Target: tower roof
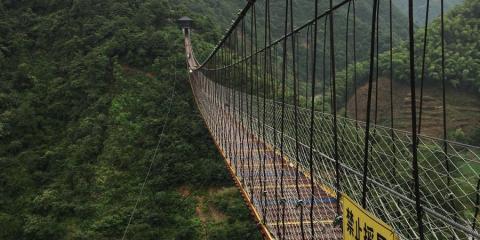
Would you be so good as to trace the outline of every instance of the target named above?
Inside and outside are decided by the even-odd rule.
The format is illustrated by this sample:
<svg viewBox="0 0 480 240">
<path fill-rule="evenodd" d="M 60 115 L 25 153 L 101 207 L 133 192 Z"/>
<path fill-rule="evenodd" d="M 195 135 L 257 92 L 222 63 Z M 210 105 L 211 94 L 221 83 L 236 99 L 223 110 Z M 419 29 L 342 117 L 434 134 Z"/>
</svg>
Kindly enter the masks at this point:
<svg viewBox="0 0 480 240">
<path fill-rule="evenodd" d="M 186 16 L 183 16 L 176 21 L 180 22 L 193 21 L 192 19 Z"/>
</svg>

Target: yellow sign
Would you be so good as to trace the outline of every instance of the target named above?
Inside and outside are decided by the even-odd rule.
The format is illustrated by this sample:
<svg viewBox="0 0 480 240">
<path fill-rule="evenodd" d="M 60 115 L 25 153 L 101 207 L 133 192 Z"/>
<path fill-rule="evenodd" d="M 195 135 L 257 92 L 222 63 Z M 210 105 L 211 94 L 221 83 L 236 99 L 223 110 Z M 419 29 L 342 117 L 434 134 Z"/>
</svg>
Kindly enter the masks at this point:
<svg viewBox="0 0 480 240">
<path fill-rule="evenodd" d="M 364 209 L 346 195 L 342 195 L 343 217 L 343 240 L 398 240 L 398 238 L 395 234 L 392 228 L 385 223 L 381 220 L 376 217 L 371 213 Z"/>
</svg>

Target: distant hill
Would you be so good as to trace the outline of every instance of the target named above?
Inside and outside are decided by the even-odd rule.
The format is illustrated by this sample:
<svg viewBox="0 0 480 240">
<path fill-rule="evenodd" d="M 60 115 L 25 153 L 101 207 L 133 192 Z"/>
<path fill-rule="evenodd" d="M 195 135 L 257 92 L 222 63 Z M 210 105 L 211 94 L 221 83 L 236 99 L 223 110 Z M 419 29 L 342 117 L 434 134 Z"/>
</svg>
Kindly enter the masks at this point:
<svg viewBox="0 0 480 240">
<path fill-rule="evenodd" d="M 480 18 L 480 0 L 468 0 L 452 9 L 445 17 L 445 75 L 447 91 L 446 95 L 447 103 L 447 127 L 451 139 L 476 145 L 480 145 L 480 88 L 480 56 L 478 52 L 480 45 Z M 442 133 L 441 125 L 438 121 L 441 117 L 442 112 L 441 79 L 441 53 L 440 22 L 438 18 L 432 21 L 428 29 L 429 34 L 426 58 L 425 88 L 424 105 L 423 133 L 439 137 Z M 394 87 L 395 95 L 394 99 L 396 127 L 407 130 L 411 127 L 408 119 L 410 112 L 408 105 L 409 87 L 408 52 L 406 44 L 402 44 L 394 49 Z M 389 84 L 388 76 L 389 62 L 389 52 L 380 55 L 379 68 L 381 73 L 379 87 L 379 123 L 386 125 L 389 121 L 389 98 L 388 94 Z M 368 74 L 368 63 L 358 64 L 358 70 L 362 86 L 357 89 L 361 100 L 358 111 L 363 114 L 365 110 L 366 81 Z M 421 55 L 423 47 L 423 29 L 419 29 L 415 34 L 417 88 L 420 86 L 421 72 Z M 353 117 L 354 107 L 351 96 L 348 103 L 349 113 Z M 419 88 L 416 95 L 419 97 Z M 353 90 L 348 93 L 353 95 Z"/>
<path fill-rule="evenodd" d="M 417 0 L 413 1 L 414 7 L 414 21 L 417 25 L 422 26 L 424 25 L 426 14 L 425 16 L 426 10 L 427 0 Z M 427 20 L 431 21 L 440 15 L 441 7 L 441 0 L 430 0 L 430 4 L 429 19 Z M 402 13 L 406 16 L 408 16 L 408 1 L 404 0 L 393 0 L 393 2 Z M 445 13 L 449 10 L 458 5 L 464 2 L 466 0 L 444 0 L 444 11 Z"/>
<path fill-rule="evenodd" d="M 178 5 L 191 5 L 194 11 L 202 15 L 211 16 L 215 23 L 212 28 L 220 26 L 221 32 L 225 32 L 225 30 L 237 16 L 237 14 L 245 5 L 245 1 L 188 0 L 180 0 Z M 372 1 L 356 1 L 357 50 L 358 60 L 363 60 L 367 55 L 367 49 L 370 37 L 370 25 L 372 14 Z M 348 4 L 344 4 L 335 14 L 335 23 L 334 27 L 337 56 L 337 68 L 344 68 L 345 56 L 345 30 Z M 284 35 L 284 0 L 271 0 L 271 12 L 272 42 Z M 293 2 L 294 22 L 294 26 L 300 26 L 310 20 L 314 17 L 314 1 L 308 0 L 297 0 Z M 398 43 L 407 37 L 407 20 L 398 8 L 393 6 L 393 33 L 394 43 Z M 388 5 L 382 2 L 380 14 L 380 43 L 379 50 L 383 51 L 387 49 L 389 36 Z M 258 30 L 261 41 L 260 47 L 263 45 L 264 30 L 263 25 L 265 14 L 264 1 L 260 1 L 256 9 L 259 27 Z M 323 47 L 321 47 L 325 35 L 323 30 L 325 18 L 319 20 L 318 32 L 318 44 L 319 42 L 318 53 L 320 57 L 323 53 Z M 328 1 L 319 1 L 319 14 L 323 13 L 329 9 Z M 350 31 L 352 28 L 352 18 L 353 6 L 351 6 L 350 15 Z M 301 34 L 301 39 L 305 38 L 306 29 Z M 300 51 L 301 60 L 304 52 Z M 341 1 L 334 1 L 335 5 Z M 197 55 L 200 61 L 203 59 Z"/>
<path fill-rule="evenodd" d="M 137 207 L 125 238 L 138 240 L 157 239 L 261 239 L 260 235 L 239 193 L 235 188 L 195 106 L 185 73 L 183 37 L 175 21 L 184 14 L 196 19 L 196 42 L 199 48 L 209 50 L 220 36 L 214 22 L 201 12 L 172 0 L 82 0 L 78 1 L 50 0 L 45 1 L 23 0 L 19 1 L 0 1 L 0 239 L 44 240 L 59 239 L 121 239 L 133 209 Z M 150 166 L 151 171 L 142 195 L 140 190 Z"/>
<path fill-rule="evenodd" d="M 450 137 L 458 141 L 470 143 L 479 145 L 479 142 L 473 142 L 474 134 L 480 127 L 480 96 L 475 94 L 450 88 L 446 92 L 447 100 L 447 126 Z M 441 89 L 431 84 L 426 84 L 424 91 L 424 98 L 421 133 L 425 135 L 442 138 L 443 128 L 441 120 L 443 115 Z M 401 129 L 407 131 L 411 131 L 410 90 L 409 84 L 395 81 L 393 102 L 394 110 L 394 128 Z M 390 81 L 386 78 L 379 79 L 378 96 L 378 124 L 386 126 L 390 126 Z M 357 89 L 358 107 L 359 119 L 365 122 L 366 103 L 368 88 L 368 84 L 366 83 Z M 355 116 L 355 100 L 353 96 L 348 100 L 349 117 Z M 373 89 L 373 97 L 377 93 Z M 417 99 L 417 106 L 419 106 L 419 99 Z M 373 106 L 372 112 L 376 111 Z M 372 87 L 375 89 L 375 82 Z"/>
</svg>

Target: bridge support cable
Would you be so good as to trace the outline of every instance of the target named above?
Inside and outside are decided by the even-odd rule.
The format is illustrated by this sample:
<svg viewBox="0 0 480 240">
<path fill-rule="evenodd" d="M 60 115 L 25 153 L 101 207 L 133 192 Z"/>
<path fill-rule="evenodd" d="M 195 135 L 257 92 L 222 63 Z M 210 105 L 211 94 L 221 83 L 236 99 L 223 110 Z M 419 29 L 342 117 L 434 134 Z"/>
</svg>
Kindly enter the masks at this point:
<svg viewBox="0 0 480 240">
<path fill-rule="evenodd" d="M 374 45 L 375 45 L 374 49 L 375 55 L 374 59 L 375 65 L 375 74 L 374 72 L 375 80 L 375 87 L 374 94 L 375 92 L 374 107 L 374 119 L 373 130 L 370 134 L 370 140 L 369 145 L 370 151 L 368 162 L 372 164 L 373 159 L 373 147 L 377 144 L 376 140 L 377 130 L 376 126 L 378 121 L 378 106 L 379 84 L 379 20 L 380 22 L 379 15 L 380 1 L 377 1 L 376 3 L 375 16 L 376 20 L 374 26 L 371 27 L 375 29 L 375 38 Z M 368 187 L 369 187 L 367 182 L 367 190 L 365 193 L 365 199 L 367 199 L 369 194 Z M 363 206 L 364 208 L 368 208 L 368 206 Z"/>
<path fill-rule="evenodd" d="M 216 72 L 213 72 L 213 92 L 214 100 L 213 98 L 214 104 L 215 105 L 219 104 L 218 103 L 218 90 L 217 85 L 219 80 L 218 75 L 218 71 L 214 71 Z M 219 132 L 218 123 L 214 128 L 214 134 L 217 138 Z M 215 55 L 214 59 L 213 57 L 213 63 L 214 65 L 218 65 L 218 55 Z M 215 114 L 214 118 L 215 122 L 219 122 L 219 114 Z M 211 106 L 212 108 L 214 107 L 212 106 Z"/>
<path fill-rule="evenodd" d="M 234 105 L 233 102 L 232 96 L 233 92 L 233 78 L 234 78 L 232 74 L 234 71 L 227 71 L 227 69 L 224 70 L 228 73 L 228 82 L 229 86 L 228 93 L 228 118 L 232 118 L 233 114 L 232 110 Z M 230 166 L 234 166 L 232 165 L 233 151 L 233 143 L 232 139 L 234 139 L 232 121 L 228 121 L 228 130 L 227 128 L 228 134 L 228 148 L 227 150 L 229 155 Z M 228 40 L 230 51 L 228 51 L 228 65 L 232 64 L 233 61 L 232 56 L 233 52 L 232 50 L 233 48 L 232 37 L 229 37 Z"/>
<path fill-rule="evenodd" d="M 417 120 L 416 114 L 415 77 L 415 65 L 414 34 L 413 11 L 413 0 L 408 0 L 408 12 L 409 34 L 409 50 L 410 84 L 411 101 L 412 127 L 412 139 L 411 137 L 412 145 L 412 160 L 413 170 L 412 175 L 414 179 L 415 200 L 419 239 L 424 240 L 425 238 L 424 234 L 423 217 L 420 192 L 419 172 L 417 154 Z"/>
<path fill-rule="evenodd" d="M 447 129 L 447 119 L 446 96 L 446 87 L 445 64 L 445 35 L 444 4 L 444 0 L 441 0 L 440 12 L 441 44 L 441 67 L 442 89 L 442 114 L 443 136 L 443 147 L 447 179 L 447 191 L 446 203 L 450 209 L 449 213 L 454 216 L 452 217 L 456 222 L 457 217 L 454 200 L 454 194 L 451 189 L 452 177 L 452 167 L 455 168 L 455 163 L 451 161 L 448 156 Z"/>
<path fill-rule="evenodd" d="M 327 23 L 328 19 L 329 18 L 325 17 L 323 31 L 323 49 L 322 68 L 322 75 L 323 73 L 322 83 L 323 87 L 322 88 L 322 112 L 325 112 L 326 104 L 326 90 L 327 74 L 326 76 L 327 70 L 326 63 L 326 59 L 327 47 L 326 49 L 327 43 Z M 315 58 L 316 56 L 317 55 L 313 56 Z"/>
<path fill-rule="evenodd" d="M 389 0 L 389 63 L 390 93 L 390 128 L 391 144 L 390 146 L 392 154 L 393 162 L 392 173 L 392 177 L 395 178 L 397 173 L 396 169 L 397 165 L 396 148 L 395 142 L 394 123 L 394 113 L 393 92 L 394 76 L 393 71 L 394 73 L 393 62 L 393 32 L 392 21 L 393 23 L 392 10 L 393 6 L 392 4 L 392 0 Z"/>
<path fill-rule="evenodd" d="M 242 158 L 241 143 L 242 141 L 240 124 L 241 120 L 240 111 L 241 107 L 237 107 L 235 115 L 236 119 L 235 124 L 236 122 L 236 138 L 238 138 L 238 141 L 235 141 L 235 149 L 234 154 L 236 161 L 235 166 L 237 176 L 240 172 L 241 175 L 240 167 L 242 163 L 241 158 Z M 235 88 L 240 88 L 240 91 L 234 91 L 234 99 L 236 99 L 238 106 L 242 106 L 242 102 L 240 101 L 241 85 L 242 81 L 241 80 L 241 66 L 236 65 L 235 70 L 236 68 L 235 75 L 234 81 L 235 79 Z M 241 56 L 240 46 L 238 36 L 238 29 L 236 29 L 234 37 L 235 41 L 235 56 Z"/>
<path fill-rule="evenodd" d="M 255 75 L 254 79 L 255 83 L 256 108 L 258 117 L 256 125 L 256 133 L 261 135 L 261 127 L 262 121 L 265 121 L 265 119 L 261 119 L 260 108 L 260 94 L 259 89 L 260 83 L 260 75 L 262 64 L 259 64 L 259 58 L 261 60 L 259 56 L 255 54 L 254 63 L 252 67 L 254 69 Z M 257 174 L 258 176 L 258 184 L 261 186 L 257 193 L 257 201 L 262 201 L 262 192 L 263 188 L 262 177 L 262 164 L 264 160 L 262 157 L 261 149 L 262 145 L 258 139 L 259 137 L 255 140 L 257 155 L 256 157 L 259 164 L 256 164 L 258 168 Z M 254 45 L 254 51 L 257 52 L 258 50 L 258 43 L 257 20 L 257 14 L 256 9 L 254 4 L 253 13 L 253 29 L 254 35 L 253 39 Z M 252 128 L 252 135 L 255 134 Z M 264 207 L 262 204 L 262 213 Z M 253 186 L 255 188 L 255 181 Z"/>
<path fill-rule="evenodd" d="M 292 34 L 291 37 L 292 64 L 293 90 L 294 118 L 295 122 L 294 127 L 295 142 L 294 147 L 294 153 L 295 159 L 299 159 L 299 140 L 298 123 L 299 119 L 298 114 L 298 89 L 297 60 L 297 55 L 296 51 L 298 42 L 296 34 Z M 296 203 L 296 207 L 300 209 L 299 217 L 300 229 L 300 233 L 302 240 L 305 240 L 305 235 L 303 213 L 303 209 L 304 205 L 299 185 L 299 163 L 300 162 L 296 161 L 295 168 L 295 187 L 297 200 Z M 293 8 L 293 0 L 287 1 L 286 2 L 287 6 L 286 7 L 287 9 L 285 19 L 290 18 L 289 23 L 291 33 L 294 29 Z M 286 52 L 288 51 L 287 45 L 287 41 L 284 41 L 284 74 L 283 80 L 285 85 L 286 74 L 288 73 L 286 64 L 287 58 Z M 285 111 L 285 102 L 283 102 L 282 110 L 283 116 Z M 287 21 L 285 21 L 285 35 L 288 33 L 287 28 Z M 285 101 L 285 87 L 282 91 L 283 97 L 283 101 Z M 283 225 L 285 231 L 285 224 L 283 221 Z M 285 202 L 284 207 L 283 213 L 285 210 Z M 285 236 L 285 232 L 282 234 Z M 283 150 L 282 153 L 283 156 Z"/>
<path fill-rule="evenodd" d="M 240 105 L 238 109 L 238 113 L 240 120 L 238 127 L 240 131 L 240 153 L 241 151 L 240 159 L 241 177 L 241 181 L 244 188 L 245 186 L 245 158 L 246 160 L 245 151 L 245 119 L 244 121 L 245 116 L 242 114 L 245 110 L 245 103 L 244 98 L 246 98 L 246 91 L 247 87 L 246 70 L 246 61 L 242 61 L 240 65 L 239 77 L 240 83 L 239 99 Z M 241 22 L 240 41 L 240 58 L 243 59 L 246 55 L 246 44 L 245 40 L 246 36 L 245 25 L 245 18 L 242 18 Z"/>
<path fill-rule="evenodd" d="M 236 174 L 236 168 L 238 165 L 236 161 L 236 141 L 233 141 L 237 139 L 235 124 L 236 124 L 236 112 L 235 114 L 236 99 L 235 94 L 236 68 L 231 68 L 233 69 L 230 71 L 230 117 L 233 121 L 229 122 L 230 127 L 230 131 L 229 131 L 231 135 L 230 141 L 231 163 L 233 158 L 233 160 L 235 172 Z M 234 35 L 231 35 L 235 37 L 230 37 L 231 44 L 230 53 L 230 63 L 233 64 L 234 60 L 233 56 L 236 51 L 236 29 Z"/>
<path fill-rule="evenodd" d="M 312 65 L 311 91 L 311 99 L 310 120 L 310 124 L 309 129 L 310 127 L 309 146 L 309 156 L 308 158 L 309 162 L 310 184 L 311 191 L 310 206 L 310 223 L 311 239 L 315 239 L 315 231 L 313 221 L 314 220 L 313 215 L 313 205 L 315 198 L 315 193 L 313 163 L 314 159 L 313 158 L 314 134 L 315 126 L 314 127 L 315 105 L 315 93 L 316 71 L 317 47 L 318 20 L 313 23 L 314 28 L 313 29 L 313 51 L 312 56 L 313 60 Z M 314 7 L 315 19 L 318 15 L 318 0 L 315 0 L 315 5 Z"/>
<path fill-rule="evenodd" d="M 375 43 L 375 31 L 376 21 L 377 17 L 376 16 L 377 12 L 378 0 L 374 0 L 373 7 L 372 15 L 371 32 L 370 51 L 369 78 L 368 82 L 367 105 L 366 118 L 365 131 L 364 156 L 363 169 L 362 192 L 362 202 L 361 200 L 362 207 L 366 208 L 367 196 L 367 190 L 368 171 L 369 149 L 370 133 L 371 101 L 372 95 L 373 73 L 374 55 L 375 49 L 374 51 Z"/>
<path fill-rule="evenodd" d="M 247 77 L 246 86 L 246 93 L 248 93 L 246 100 L 247 114 L 247 121 L 248 125 L 246 127 L 247 139 L 247 147 L 248 155 L 247 159 L 248 177 L 247 189 L 250 193 L 250 196 L 254 202 L 255 198 L 253 194 L 253 172 L 252 168 L 253 146 L 253 142 L 250 137 L 250 134 L 253 134 L 253 84 L 254 86 L 253 77 L 253 57 L 244 63 L 247 64 L 247 70 L 245 76 Z M 245 34 L 249 33 L 250 39 L 250 47 L 249 49 L 247 44 L 246 52 L 253 53 L 253 13 L 255 10 L 255 5 L 253 5 L 250 14 L 250 31 L 245 32 Z"/>
<path fill-rule="evenodd" d="M 418 127 L 418 134 L 421 134 L 422 121 L 423 107 L 424 84 L 425 79 L 426 65 L 426 55 L 427 51 L 428 35 L 428 24 L 429 18 L 430 0 L 426 0 L 426 8 L 424 28 L 423 42 L 422 61 L 421 69 L 420 90 L 420 104 L 419 108 Z"/>
<path fill-rule="evenodd" d="M 228 115 L 229 101 L 228 96 L 229 92 L 227 91 L 222 91 L 222 98 L 223 102 L 220 103 L 222 107 L 223 111 L 221 112 L 223 113 L 222 120 L 222 126 L 223 140 L 222 138 L 223 145 L 223 149 L 225 149 L 227 156 L 229 156 L 228 149 L 228 139 L 230 139 L 229 132 L 229 128 L 227 125 L 227 118 L 230 116 Z M 223 66 L 227 65 L 228 61 L 228 56 L 226 47 L 224 47 L 222 51 L 222 66 Z M 223 83 L 225 86 L 229 86 L 229 78 L 227 74 L 227 70 L 223 68 L 222 73 Z"/>
<path fill-rule="evenodd" d="M 354 115 L 355 117 L 355 129 L 356 141 L 360 143 L 360 138 L 358 132 L 359 127 L 358 118 L 358 106 L 357 87 L 358 89 L 357 82 L 357 55 L 356 34 L 356 0 L 352 0 L 353 4 L 352 15 L 353 13 L 353 32 L 352 36 L 353 46 L 353 69 L 354 67 L 353 74 L 354 95 L 355 109 Z"/>
<path fill-rule="evenodd" d="M 266 141 L 266 124 L 267 120 L 266 115 L 266 109 L 267 89 L 267 82 L 269 82 L 268 77 L 271 77 L 272 72 L 271 69 L 271 49 L 269 48 L 264 52 L 263 85 L 263 106 L 262 108 L 263 112 L 262 119 L 264 120 L 262 124 L 262 131 L 263 153 L 263 159 L 262 163 L 263 175 L 263 190 L 262 194 L 263 200 L 263 223 L 267 225 L 267 213 L 266 208 L 268 193 L 266 187 L 266 160 L 267 156 L 266 154 L 267 150 Z M 265 14 L 264 43 L 265 49 L 271 43 L 270 22 L 270 0 L 265 0 Z"/>
<path fill-rule="evenodd" d="M 288 53 L 287 44 L 288 38 L 282 43 L 282 64 L 281 87 L 281 115 L 280 138 L 280 148 L 281 164 L 280 187 L 281 196 L 282 212 L 282 232 L 279 239 L 283 239 L 285 235 L 285 206 L 286 202 L 284 188 L 285 161 L 284 149 L 285 115 L 285 93 L 287 73 L 287 61 Z M 284 28 L 284 35 L 288 35 L 288 25 L 289 13 L 290 7 L 289 0 L 285 0 L 285 5 Z M 293 34 L 290 39 L 293 41 Z"/>
<path fill-rule="evenodd" d="M 305 96 L 304 94 L 305 102 L 305 108 L 308 108 L 308 89 L 309 83 L 308 85 L 309 79 L 309 74 L 307 74 L 311 72 L 309 71 L 310 61 L 310 57 L 309 52 L 310 54 L 311 38 L 311 25 L 309 25 L 308 27 L 307 25 L 306 35 L 306 39 L 305 48 L 306 48 L 305 52 L 306 60 L 305 58 L 306 74 L 307 72 L 305 79 Z"/>
<path fill-rule="evenodd" d="M 253 109 L 254 103 L 254 96 L 256 96 L 257 108 L 258 109 L 258 76 L 256 67 L 258 63 L 257 62 L 257 54 L 255 57 L 251 59 L 250 74 L 251 78 L 250 97 L 250 114 L 251 112 L 250 121 L 250 132 L 251 136 L 255 135 L 253 126 L 254 120 L 253 115 L 254 107 Z M 250 53 L 251 55 L 258 50 L 257 47 L 256 17 L 256 8 L 253 4 L 251 15 L 251 49 Z M 254 176 L 255 168 L 253 156 L 254 146 L 255 144 L 257 152 L 259 151 L 259 146 L 258 142 L 253 139 L 251 141 L 250 154 L 250 158 L 251 170 L 250 175 L 251 177 L 250 181 L 251 187 L 250 185 L 252 199 L 256 200 L 254 193 L 254 189 L 255 181 Z M 255 157 L 259 158 L 259 154 Z"/>
<path fill-rule="evenodd" d="M 338 215 L 341 215 L 340 203 L 341 189 L 340 180 L 341 182 L 340 169 L 340 162 L 338 148 L 338 138 L 337 115 L 337 109 L 336 86 L 336 75 L 335 52 L 335 48 L 334 41 L 335 43 L 334 34 L 334 17 L 333 4 L 333 0 L 330 0 L 330 12 L 329 16 L 330 40 L 330 75 L 332 90 L 332 99 L 333 107 L 332 105 L 333 115 L 333 128 L 332 130 L 334 134 L 334 149 L 335 171 L 336 179 L 335 186 L 336 196 L 337 200 L 336 209 Z"/>
<path fill-rule="evenodd" d="M 345 73 L 344 98 L 344 118 L 348 117 L 348 90 L 349 70 L 349 53 L 348 55 L 349 47 L 349 37 L 350 39 L 349 32 L 349 25 L 350 15 L 351 5 L 353 0 L 352 0 L 350 1 L 349 1 L 347 10 L 346 19 L 345 41 Z"/>
<path fill-rule="evenodd" d="M 231 148 L 231 161 L 233 164 L 235 174 L 237 174 L 236 170 L 238 165 L 236 161 L 236 157 L 237 149 L 236 144 L 237 134 L 237 129 L 235 126 L 237 122 L 235 109 L 236 103 L 235 89 L 236 81 L 236 74 L 237 72 L 236 67 L 232 67 L 230 74 L 230 84 L 231 82 L 230 91 L 230 99 L 231 97 L 230 104 L 230 117 L 234 121 L 230 122 L 231 136 L 230 144 Z M 230 58 L 230 62 L 232 65 L 234 61 L 235 63 L 234 55 L 237 51 L 236 32 L 236 28 L 233 34 L 230 38 L 232 42 L 231 41 Z"/>
<path fill-rule="evenodd" d="M 295 140 L 294 153 L 296 161 L 295 168 L 295 187 L 297 195 L 297 200 L 296 207 L 300 209 L 299 217 L 300 227 L 300 231 L 301 239 L 305 240 L 304 218 L 303 216 L 304 206 L 304 202 L 300 191 L 299 182 L 299 170 L 300 164 L 298 159 L 300 159 L 299 150 L 299 133 L 298 124 L 300 119 L 298 115 L 299 95 L 299 81 L 297 73 L 297 57 L 298 41 L 295 33 L 292 36 L 292 46 L 291 44 L 292 52 L 292 65 L 293 87 L 293 93 L 294 115 L 294 122 L 295 120 L 294 129 Z M 293 8 L 293 0 L 290 0 L 290 31 L 294 31 Z M 307 70 L 308 68 L 308 54 L 307 55 Z M 308 43 L 308 35 L 307 37 L 307 45 Z M 306 51 L 308 52 L 308 46 Z"/>
<path fill-rule="evenodd" d="M 243 95 L 244 89 L 244 68 L 245 66 L 243 60 L 238 67 L 237 75 L 238 79 L 237 80 L 239 85 L 238 88 L 239 89 L 237 93 L 238 97 L 238 101 L 239 105 L 237 109 L 237 113 L 239 121 L 238 121 L 237 125 L 239 137 L 239 144 L 238 148 L 239 152 L 239 171 L 241 183 L 244 187 L 244 178 L 245 175 L 244 170 L 245 165 L 244 162 L 245 158 L 244 149 L 244 117 L 242 113 L 244 110 L 244 93 Z M 241 60 L 244 56 L 244 19 L 242 19 L 240 23 L 240 28 L 238 38 L 238 51 L 237 55 Z"/>
</svg>

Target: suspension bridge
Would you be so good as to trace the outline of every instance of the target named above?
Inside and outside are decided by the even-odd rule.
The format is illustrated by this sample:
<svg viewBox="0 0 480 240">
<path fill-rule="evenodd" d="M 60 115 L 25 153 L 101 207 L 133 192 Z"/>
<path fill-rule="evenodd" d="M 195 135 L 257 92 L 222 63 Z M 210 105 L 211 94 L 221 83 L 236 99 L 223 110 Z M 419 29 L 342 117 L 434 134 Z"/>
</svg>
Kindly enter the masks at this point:
<svg viewBox="0 0 480 240">
<path fill-rule="evenodd" d="M 199 110 L 220 153 L 266 239 L 480 239 L 477 227 L 479 218 L 480 148 L 448 140 L 444 72 L 442 76 L 443 106 L 437 123 L 443 126 L 443 137 L 431 136 L 421 133 L 423 93 L 423 70 L 419 80 L 414 59 L 429 49 L 425 45 L 421 52 L 415 50 L 412 0 L 409 0 L 408 33 L 408 70 L 410 93 L 406 98 L 410 107 L 410 130 L 395 127 L 393 96 L 395 91 L 393 84 L 392 6 L 390 1 L 381 9 L 379 0 L 372 1 L 369 49 L 364 60 L 370 66 L 367 79 L 368 93 L 364 102 L 357 99 L 357 57 L 355 0 L 332 1 L 324 8 L 320 8 L 318 0 L 310 2 L 314 13 L 309 20 L 296 27 L 294 21 L 295 12 L 291 0 L 275 5 L 269 0 L 249 0 L 228 29 L 223 37 L 203 63 L 197 62 L 191 40 L 191 19 L 185 18 L 179 19 L 183 31 L 189 81 Z M 390 120 L 383 124 L 377 122 L 379 67 L 379 11 L 388 11 L 390 18 L 385 26 L 391 37 L 387 41 L 390 69 L 382 69 L 390 79 L 389 90 Z M 343 28 L 345 38 L 338 39 L 334 22 L 341 17 L 347 19 Z M 445 69 L 443 10 L 441 14 L 442 42 L 441 69 Z M 337 61 L 338 44 L 345 48 L 345 66 Z M 272 23 L 272 10 L 284 12 L 282 22 Z M 347 96 L 354 96 L 354 115 L 347 110 Z M 282 28 L 282 37 L 272 39 L 273 24 Z M 338 84 L 340 68 L 344 71 L 344 87 Z M 364 104 L 367 112 L 359 112 L 359 104 Z M 340 91 L 344 91 L 345 101 L 341 102 Z"/>
</svg>

